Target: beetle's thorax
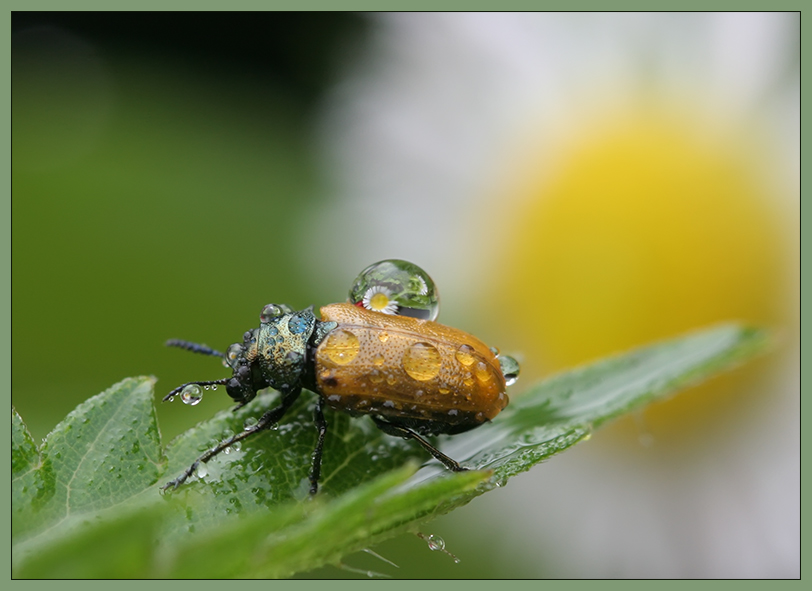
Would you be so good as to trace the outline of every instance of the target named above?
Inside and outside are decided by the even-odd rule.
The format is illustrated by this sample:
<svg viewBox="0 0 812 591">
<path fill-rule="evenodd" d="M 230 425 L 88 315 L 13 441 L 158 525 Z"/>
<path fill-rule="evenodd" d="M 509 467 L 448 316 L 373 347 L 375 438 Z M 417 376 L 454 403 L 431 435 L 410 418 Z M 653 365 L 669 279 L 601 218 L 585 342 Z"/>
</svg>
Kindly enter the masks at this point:
<svg viewBox="0 0 812 591">
<path fill-rule="evenodd" d="M 256 364 L 267 387 L 284 390 L 300 382 L 305 370 L 305 365 L 307 344 L 315 328 L 316 320 L 311 308 L 299 312 L 284 314 L 261 324 L 260 327 L 246 333 L 245 358 L 249 364 Z"/>
</svg>

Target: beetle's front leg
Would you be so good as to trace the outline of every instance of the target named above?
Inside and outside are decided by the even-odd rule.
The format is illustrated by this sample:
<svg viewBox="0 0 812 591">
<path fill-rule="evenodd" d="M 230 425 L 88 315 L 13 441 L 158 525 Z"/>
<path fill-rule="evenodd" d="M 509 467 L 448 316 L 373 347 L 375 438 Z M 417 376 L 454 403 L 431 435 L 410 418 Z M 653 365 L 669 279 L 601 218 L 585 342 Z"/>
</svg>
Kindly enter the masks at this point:
<svg viewBox="0 0 812 591">
<path fill-rule="evenodd" d="M 252 426 L 220 443 L 197 458 L 182 475 L 162 486 L 162 490 L 176 489 L 193 474 L 201 463 L 205 463 L 235 443 L 271 427 L 281 419 L 297 399 L 301 392 L 301 387 L 297 387 L 287 392 L 281 392 L 282 399 L 279 405 L 263 414 L 261 418 Z"/>
<path fill-rule="evenodd" d="M 323 445 L 328 425 L 323 414 L 323 407 L 324 399 L 319 395 L 314 412 L 314 419 L 318 432 L 317 443 L 312 455 L 312 466 L 310 476 L 311 487 L 310 494 L 315 495 L 318 490 L 318 485 L 321 469 Z"/>
</svg>

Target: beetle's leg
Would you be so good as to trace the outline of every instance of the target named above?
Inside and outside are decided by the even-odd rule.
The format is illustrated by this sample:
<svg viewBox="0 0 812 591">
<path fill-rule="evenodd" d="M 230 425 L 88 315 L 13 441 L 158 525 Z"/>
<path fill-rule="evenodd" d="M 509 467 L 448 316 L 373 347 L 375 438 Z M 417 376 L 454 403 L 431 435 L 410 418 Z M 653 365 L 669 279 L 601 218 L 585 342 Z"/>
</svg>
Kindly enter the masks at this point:
<svg viewBox="0 0 812 591">
<path fill-rule="evenodd" d="M 403 426 L 393 424 L 374 416 L 371 418 L 379 428 L 386 434 L 415 440 L 432 455 L 449 469 L 456 472 L 465 471 L 469 470 L 441 452 L 413 430 Z"/>
<path fill-rule="evenodd" d="M 193 474 L 201 463 L 206 463 L 221 452 L 235 443 L 271 427 L 280 420 L 293 404 L 301 392 L 301 386 L 286 392 L 281 392 L 282 398 L 281 403 L 276 407 L 264 413 L 256 423 L 237 434 L 229 438 L 203 454 L 193 462 L 191 466 L 179 477 L 165 484 L 161 490 L 171 489 L 176 489 Z"/>
<path fill-rule="evenodd" d="M 224 385 L 228 382 L 230 378 L 219 379 L 221 380 L 207 381 L 199 381 L 186 383 L 174 389 L 169 393 L 161 400 L 167 401 L 172 399 L 183 390 L 186 386 L 191 385 L 209 386 Z"/>
<path fill-rule="evenodd" d="M 215 356 L 225 358 L 225 354 L 219 351 L 213 349 L 205 345 L 177 339 L 170 339 L 165 344 L 165 346 L 181 348 L 189 351 L 206 355 Z"/>
<path fill-rule="evenodd" d="M 323 398 L 319 395 L 314 412 L 314 418 L 315 424 L 318 430 L 318 436 L 317 443 L 312 455 L 312 467 L 310 475 L 311 488 L 310 489 L 310 495 L 316 495 L 318 488 L 318 482 L 320 477 L 322 458 L 323 445 L 328 425 L 323 414 Z"/>
</svg>

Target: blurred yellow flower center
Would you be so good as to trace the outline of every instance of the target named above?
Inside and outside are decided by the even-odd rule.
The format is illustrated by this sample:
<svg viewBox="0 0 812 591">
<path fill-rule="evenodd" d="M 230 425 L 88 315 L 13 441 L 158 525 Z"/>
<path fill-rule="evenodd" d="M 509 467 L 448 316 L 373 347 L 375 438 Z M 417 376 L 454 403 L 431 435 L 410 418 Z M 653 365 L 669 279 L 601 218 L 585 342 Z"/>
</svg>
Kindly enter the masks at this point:
<svg viewBox="0 0 812 591">
<path fill-rule="evenodd" d="M 532 306 L 508 305 L 513 346 L 525 355 L 524 372 L 537 376 L 724 320 L 739 320 L 773 327 L 783 319 L 786 256 L 775 208 L 776 195 L 768 194 L 755 166 L 740 156 L 739 145 L 711 143 L 695 128 L 657 116 L 635 117 L 608 130 L 582 138 L 543 180 L 531 179 L 521 190 L 525 199 L 513 216 L 516 221 L 510 228 L 509 265 L 499 288 L 503 309 L 505 294 L 529 294 Z M 666 405 L 671 413 L 693 414 L 721 401 L 707 395 L 696 405 L 683 395 Z"/>
</svg>

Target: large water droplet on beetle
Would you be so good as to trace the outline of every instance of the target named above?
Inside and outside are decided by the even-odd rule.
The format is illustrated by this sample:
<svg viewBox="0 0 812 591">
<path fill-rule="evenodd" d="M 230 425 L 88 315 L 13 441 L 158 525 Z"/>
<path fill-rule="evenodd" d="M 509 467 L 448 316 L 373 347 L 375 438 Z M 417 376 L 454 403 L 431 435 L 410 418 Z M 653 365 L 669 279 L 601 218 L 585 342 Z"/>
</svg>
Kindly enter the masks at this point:
<svg viewBox="0 0 812 591">
<path fill-rule="evenodd" d="M 345 365 L 351 362 L 357 355 L 360 349 L 360 343 L 356 335 L 349 331 L 341 329 L 331 331 L 321 348 L 322 352 L 333 362 L 339 365 Z"/>
<path fill-rule="evenodd" d="M 378 262 L 364 269 L 357 277 L 349 293 L 350 302 L 355 305 L 386 314 L 406 316 L 435 321 L 439 313 L 439 296 L 436 286 L 430 276 L 418 266 L 406 261 L 395 259 L 391 259 Z"/>
<path fill-rule="evenodd" d="M 403 354 L 402 363 L 404 369 L 409 376 L 419 381 L 428 381 L 438 375 L 441 365 L 441 357 L 436 347 L 428 343 L 420 342 L 413 345 Z"/>
<path fill-rule="evenodd" d="M 193 384 L 189 384 L 181 390 L 180 397 L 183 402 L 188 405 L 196 405 L 201 401 L 203 396 L 201 388 L 197 385 Z"/>
</svg>

